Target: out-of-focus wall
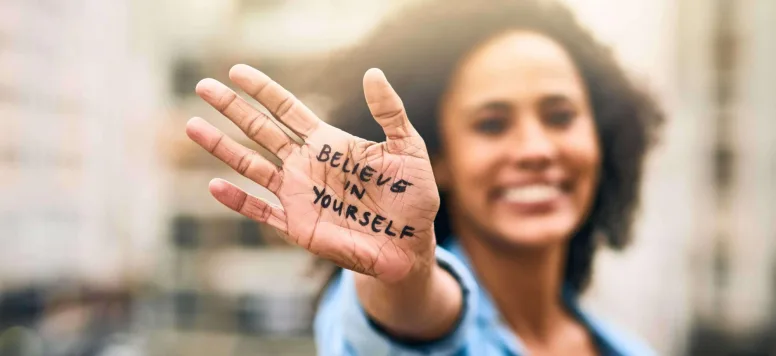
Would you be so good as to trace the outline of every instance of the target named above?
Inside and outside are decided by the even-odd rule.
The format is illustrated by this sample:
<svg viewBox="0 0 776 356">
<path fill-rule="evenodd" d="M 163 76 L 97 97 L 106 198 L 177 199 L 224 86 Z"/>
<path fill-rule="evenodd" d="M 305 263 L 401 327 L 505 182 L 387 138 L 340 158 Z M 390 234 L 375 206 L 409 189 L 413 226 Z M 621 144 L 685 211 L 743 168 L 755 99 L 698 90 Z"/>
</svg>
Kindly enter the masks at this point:
<svg viewBox="0 0 776 356">
<path fill-rule="evenodd" d="M 776 101 L 774 97 L 776 89 L 776 41 L 773 36 L 776 31 L 776 1 L 762 1 L 736 2 L 730 21 L 735 42 L 731 55 L 731 90 L 728 109 L 731 117 L 727 137 L 734 149 L 731 160 L 731 180 L 729 210 L 729 232 L 724 243 L 727 262 L 725 279 L 722 287 L 720 308 L 715 321 L 725 330 L 735 335 L 743 335 L 764 328 L 775 319 L 776 275 Z M 772 352 L 776 352 L 776 341 L 774 339 Z"/>
<path fill-rule="evenodd" d="M 774 270 L 776 250 L 774 244 L 776 156 L 773 143 L 776 135 L 775 104 L 771 97 L 776 83 L 776 71 L 772 65 L 776 51 L 771 35 L 775 29 L 776 7 L 772 1 L 714 1 L 692 0 L 658 2 L 569 0 L 602 38 L 608 39 L 627 67 L 644 78 L 657 93 L 668 114 L 663 140 L 652 157 L 646 172 L 643 202 L 635 242 L 631 249 L 622 254 L 604 253 L 597 262 L 596 282 L 588 296 L 589 305 L 604 315 L 632 327 L 648 339 L 660 354 L 701 353 L 727 354 L 751 350 L 776 350 L 772 334 L 774 319 Z"/>
<path fill-rule="evenodd" d="M 710 185 L 696 183 L 707 179 L 708 153 L 703 146 L 709 132 L 699 128 L 704 119 L 685 107 L 678 94 L 685 78 L 676 75 L 681 65 L 678 45 L 687 32 L 696 29 L 679 23 L 680 3 L 673 1 L 566 0 L 577 12 L 580 19 L 602 40 L 611 45 L 619 60 L 635 79 L 655 94 L 665 111 L 667 119 L 661 142 L 651 154 L 646 166 L 641 208 L 638 214 L 634 242 L 623 252 L 602 251 L 596 262 L 593 283 L 584 300 L 594 312 L 642 337 L 660 354 L 681 353 L 690 326 L 692 310 L 688 294 L 689 266 L 686 257 L 691 238 L 697 234 L 702 220 L 698 207 L 708 204 L 700 197 L 709 196 Z M 709 41 L 705 39 L 684 50 L 683 54 L 703 59 L 704 46 Z M 711 69 L 700 62 L 700 76 Z"/>
<path fill-rule="evenodd" d="M 0 144 L 0 218 L 0 289 L 65 280 L 80 281 L 110 286 L 148 277 L 156 262 L 156 243 L 160 230 L 159 207 L 163 204 L 158 193 L 159 170 L 154 139 L 160 94 L 155 88 L 145 54 L 132 51 L 133 24 L 127 10 L 129 1 L 33 1 L 11 0 L 0 3 Z"/>
</svg>

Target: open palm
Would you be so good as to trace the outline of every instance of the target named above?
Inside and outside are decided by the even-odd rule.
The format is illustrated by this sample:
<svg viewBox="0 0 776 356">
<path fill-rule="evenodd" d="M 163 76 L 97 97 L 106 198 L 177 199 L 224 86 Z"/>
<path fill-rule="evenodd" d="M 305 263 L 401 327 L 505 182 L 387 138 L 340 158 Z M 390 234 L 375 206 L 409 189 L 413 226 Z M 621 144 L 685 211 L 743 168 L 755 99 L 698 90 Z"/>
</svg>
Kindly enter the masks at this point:
<svg viewBox="0 0 776 356">
<path fill-rule="evenodd" d="M 409 273 L 415 265 L 433 257 L 434 246 L 433 221 L 439 206 L 439 197 L 424 142 L 407 119 L 402 102 L 380 71 L 372 68 L 364 77 L 364 90 L 367 103 L 375 119 L 383 128 L 387 137 L 385 142 L 377 143 L 361 139 L 323 122 L 295 97 L 260 71 L 245 65 L 236 65 L 229 74 L 231 80 L 270 111 L 275 118 L 297 134 L 305 143 L 299 144 L 286 135 L 278 125 L 223 84 L 211 79 L 205 79 L 198 84 L 196 93 L 234 123 L 250 138 L 278 157 L 283 163 L 279 168 L 254 151 L 241 145 L 199 117 L 189 120 L 186 131 L 190 138 L 244 176 L 265 187 L 279 198 L 281 206 L 274 206 L 225 181 L 217 179 L 211 181 L 210 191 L 219 202 L 251 219 L 271 225 L 282 232 L 292 242 L 343 267 L 388 281 L 398 281 Z"/>
</svg>

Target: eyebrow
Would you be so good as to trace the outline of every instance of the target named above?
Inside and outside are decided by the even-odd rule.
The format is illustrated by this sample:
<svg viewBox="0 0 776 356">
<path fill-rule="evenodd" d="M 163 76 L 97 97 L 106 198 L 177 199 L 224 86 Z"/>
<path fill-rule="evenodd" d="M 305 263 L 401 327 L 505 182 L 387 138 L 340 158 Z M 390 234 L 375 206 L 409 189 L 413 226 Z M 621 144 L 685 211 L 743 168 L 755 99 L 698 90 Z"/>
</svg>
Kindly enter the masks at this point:
<svg viewBox="0 0 776 356">
<path fill-rule="evenodd" d="M 479 105 L 470 109 L 467 116 L 473 116 L 479 112 L 484 110 L 505 111 L 511 111 L 513 108 L 513 104 L 507 101 L 503 100 L 495 100 L 493 101 L 489 101 L 482 105 Z"/>
<path fill-rule="evenodd" d="M 552 94 L 541 98 L 539 102 L 540 106 L 552 105 L 562 103 L 573 103 L 572 99 L 566 95 L 562 94 Z"/>
<path fill-rule="evenodd" d="M 469 117 L 483 110 L 506 111 L 510 111 L 514 109 L 514 104 L 505 100 L 495 100 L 486 102 L 482 105 L 477 106 L 469 110 Z M 540 106 L 554 105 L 564 103 L 573 103 L 573 100 L 567 94 L 561 94 L 555 93 L 544 96 L 538 100 Z"/>
</svg>

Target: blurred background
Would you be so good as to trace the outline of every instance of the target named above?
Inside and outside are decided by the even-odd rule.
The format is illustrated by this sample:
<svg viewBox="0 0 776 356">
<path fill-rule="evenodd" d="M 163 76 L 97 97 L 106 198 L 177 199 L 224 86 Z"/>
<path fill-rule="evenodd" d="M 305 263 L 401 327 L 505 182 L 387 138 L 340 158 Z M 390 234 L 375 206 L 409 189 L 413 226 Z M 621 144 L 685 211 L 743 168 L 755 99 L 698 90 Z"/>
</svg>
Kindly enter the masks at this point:
<svg viewBox="0 0 776 356">
<path fill-rule="evenodd" d="M 193 115 L 203 116 L 236 138 L 238 131 L 194 95 L 193 87 L 203 76 L 224 80 L 233 63 L 251 63 L 284 84 L 315 74 L 291 69 L 306 61 L 326 61 L 334 51 L 357 43 L 379 20 L 415 0 L 0 0 L 0 355 L 313 355 L 310 323 L 315 295 L 322 281 L 306 251 L 285 246 L 274 232 L 232 213 L 212 199 L 206 188 L 211 177 L 224 177 L 259 195 L 267 193 L 235 174 L 185 137 L 184 122 Z M 649 159 L 635 244 L 623 253 L 603 252 L 597 262 L 594 284 L 583 301 L 594 312 L 637 333 L 664 355 L 776 355 L 776 18 L 776 0 L 565 0 L 600 39 L 607 43 L 634 76 L 658 94 L 669 115 L 662 142 Z M 326 102 L 321 98 L 302 98 L 325 117 Z"/>
</svg>

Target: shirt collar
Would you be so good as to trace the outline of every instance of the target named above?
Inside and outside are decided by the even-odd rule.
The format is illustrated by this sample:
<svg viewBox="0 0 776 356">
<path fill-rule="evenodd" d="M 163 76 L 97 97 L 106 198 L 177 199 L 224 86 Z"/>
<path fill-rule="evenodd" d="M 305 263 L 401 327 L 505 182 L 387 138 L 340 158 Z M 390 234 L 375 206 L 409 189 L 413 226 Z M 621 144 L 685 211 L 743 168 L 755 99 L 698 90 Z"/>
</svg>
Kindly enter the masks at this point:
<svg viewBox="0 0 776 356">
<path fill-rule="evenodd" d="M 480 287 L 476 273 L 472 273 L 478 288 L 478 300 L 476 320 L 478 324 L 485 325 L 496 328 L 495 333 L 509 348 L 514 355 L 523 355 L 525 349 L 518 336 L 513 333 L 507 326 L 500 313 L 496 308 L 488 291 Z M 570 286 L 564 284 L 562 292 L 562 300 L 572 314 L 592 335 L 602 355 L 620 355 L 625 353 L 609 340 L 608 333 L 592 318 L 581 310 L 578 301 L 577 295 Z M 471 271 L 473 271 L 469 258 L 461 246 L 454 237 L 449 237 L 443 246 L 454 255 Z"/>
</svg>

